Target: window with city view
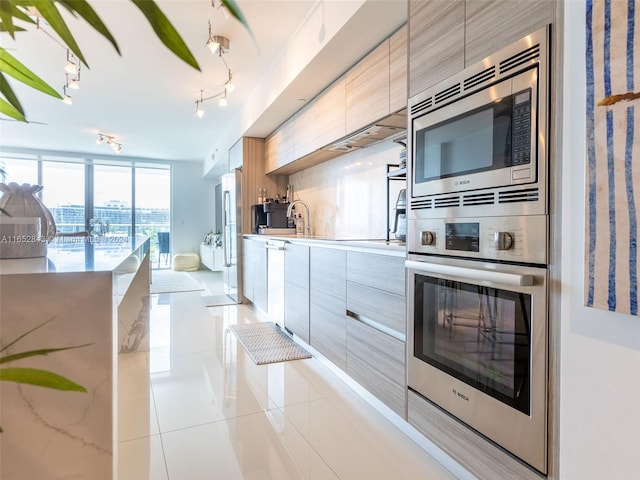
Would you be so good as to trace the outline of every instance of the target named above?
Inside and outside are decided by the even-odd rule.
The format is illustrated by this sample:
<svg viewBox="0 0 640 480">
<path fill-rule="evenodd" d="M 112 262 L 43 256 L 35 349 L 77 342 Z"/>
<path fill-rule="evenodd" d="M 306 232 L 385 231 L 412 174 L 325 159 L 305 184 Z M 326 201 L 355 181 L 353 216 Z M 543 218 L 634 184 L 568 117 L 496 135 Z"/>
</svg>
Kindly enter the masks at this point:
<svg viewBox="0 0 640 480">
<path fill-rule="evenodd" d="M 44 185 L 40 198 L 51 212 L 59 232 L 64 233 L 87 231 L 96 236 L 120 236 L 145 235 L 151 239 L 151 261 L 154 266 L 158 266 L 158 232 L 170 232 L 170 170 L 166 168 L 156 168 L 125 165 L 96 165 L 89 163 L 54 161 L 40 159 L 0 158 L 0 168 L 4 171 L 1 181 Z"/>
</svg>

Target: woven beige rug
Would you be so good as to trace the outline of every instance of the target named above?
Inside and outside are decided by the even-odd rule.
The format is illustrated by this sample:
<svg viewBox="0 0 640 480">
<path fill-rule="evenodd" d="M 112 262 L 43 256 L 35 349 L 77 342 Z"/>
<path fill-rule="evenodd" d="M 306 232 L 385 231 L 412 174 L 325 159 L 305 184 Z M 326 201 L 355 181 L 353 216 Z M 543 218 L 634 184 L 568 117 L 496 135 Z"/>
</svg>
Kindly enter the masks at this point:
<svg viewBox="0 0 640 480">
<path fill-rule="evenodd" d="M 259 365 L 308 358 L 312 357 L 306 350 L 296 343 L 276 325 L 270 322 L 261 322 L 248 324 L 232 325 L 227 328 L 234 333 L 245 350 L 255 363 Z"/>
</svg>

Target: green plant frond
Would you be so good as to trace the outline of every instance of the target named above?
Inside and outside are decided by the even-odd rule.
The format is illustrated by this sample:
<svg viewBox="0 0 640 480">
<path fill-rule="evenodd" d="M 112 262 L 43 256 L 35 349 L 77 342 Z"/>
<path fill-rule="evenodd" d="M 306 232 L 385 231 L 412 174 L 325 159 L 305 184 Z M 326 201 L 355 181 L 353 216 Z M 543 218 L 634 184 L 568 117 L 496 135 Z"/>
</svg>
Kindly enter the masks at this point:
<svg viewBox="0 0 640 480">
<path fill-rule="evenodd" d="M 3 72 L 30 87 L 57 98 L 62 99 L 62 96 L 55 90 L 29 69 L 16 59 L 4 49 L 0 47 L 0 72 Z"/>
<path fill-rule="evenodd" d="M 44 356 L 49 354 L 62 351 L 75 349 L 82 348 L 93 344 L 84 344 L 84 345 L 56 348 L 41 349 L 23 352 L 7 356 L 0 358 L 0 364 L 8 363 L 22 359 L 37 356 Z"/>
<path fill-rule="evenodd" d="M 10 86 L 5 77 L 0 72 L 0 92 L 11 105 L 20 113 L 24 116 L 24 110 L 17 97 Z"/>
<path fill-rule="evenodd" d="M 86 388 L 62 376 L 46 370 L 35 369 L 31 368 L 10 367 L 8 368 L 0 368 L 0 381 L 10 381 L 18 383 L 44 387 L 64 391 L 87 392 Z"/>
<path fill-rule="evenodd" d="M 18 32 L 27 31 L 23 28 L 18 26 L 14 26 L 14 31 L 16 32 Z M 0 22 L 0 32 L 7 32 L 7 30 L 4 24 Z"/>
<path fill-rule="evenodd" d="M 57 8 L 53 0 L 31 0 L 27 2 L 36 7 L 39 12 L 42 16 L 49 24 L 52 29 L 58 34 L 65 45 L 88 67 L 88 65 L 78 45 L 70 31 L 66 23 Z"/>
<path fill-rule="evenodd" d="M 119 55 L 121 54 L 119 47 L 115 39 L 95 11 L 86 0 L 58 0 L 58 2 L 72 13 L 76 13 L 89 23 L 93 28 L 107 39 L 112 45 Z"/>
<path fill-rule="evenodd" d="M 40 328 L 51 322 L 61 315 L 56 315 L 37 325 L 31 329 L 19 336 L 15 339 L 6 345 L 0 348 L 0 353 L 15 344 L 19 341 Z"/>
<path fill-rule="evenodd" d="M 222 5 L 224 5 L 231 15 L 239 21 L 245 28 L 248 31 L 255 43 L 255 38 L 251 29 L 248 23 L 241 10 L 238 6 L 235 0 L 221 0 Z"/>
<path fill-rule="evenodd" d="M 17 2 L 8 1 L 11 5 L 11 12 L 12 16 L 18 19 L 32 24 L 36 24 L 35 20 L 31 17 L 21 8 L 25 7 L 19 7 Z M 19 27 L 16 27 L 17 32 Z M 24 30 L 23 28 L 19 30 Z"/>
<path fill-rule="evenodd" d="M 8 102 L 0 97 L 0 113 L 14 119 L 22 122 L 26 122 L 26 119 L 24 115 Z M 3 210 L 1 211 L 5 214 L 8 214 Z"/>
<path fill-rule="evenodd" d="M 11 12 L 12 6 L 8 0 L 0 0 L 0 21 L 2 24 L 4 30 L 15 40 L 15 36 L 16 28 L 13 23 L 13 16 Z"/>
<path fill-rule="evenodd" d="M 145 16 L 155 32 L 158 38 L 177 56 L 196 70 L 201 71 L 201 70 L 195 58 L 190 51 L 183 40 L 170 22 L 154 1 L 150 0 L 131 0 L 134 5 L 136 5 Z"/>
</svg>

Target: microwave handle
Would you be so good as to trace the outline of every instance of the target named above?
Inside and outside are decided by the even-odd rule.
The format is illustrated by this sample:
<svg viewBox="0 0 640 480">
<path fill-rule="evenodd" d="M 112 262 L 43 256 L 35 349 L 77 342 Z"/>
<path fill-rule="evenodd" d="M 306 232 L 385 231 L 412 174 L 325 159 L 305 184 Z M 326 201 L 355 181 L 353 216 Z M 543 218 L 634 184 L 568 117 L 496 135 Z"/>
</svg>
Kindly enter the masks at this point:
<svg viewBox="0 0 640 480">
<path fill-rule="evenodd" d="M 488 270 L 483 270 L 423 262 L 407 260 L 404 265 L 410 269 L 422 272 L 455 276 L 464 279 L 482 281 L 517 286 L 529 286 L 533 285 L 533 276 L 507 273 Z"/>
</svg>

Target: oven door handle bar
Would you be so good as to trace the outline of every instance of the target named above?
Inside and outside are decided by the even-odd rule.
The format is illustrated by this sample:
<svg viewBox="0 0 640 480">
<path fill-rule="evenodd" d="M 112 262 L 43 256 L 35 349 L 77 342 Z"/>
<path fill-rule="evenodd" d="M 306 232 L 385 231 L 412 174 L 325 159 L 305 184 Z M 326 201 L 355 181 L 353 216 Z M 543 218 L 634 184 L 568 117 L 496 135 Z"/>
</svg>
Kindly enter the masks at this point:
<svg viewBox="0 0 640 480">
<path fill-rule="evenodd" d="M 484 270 L 454 266 L 408 260 L 404 263 L 407 268 L 421 272 L 448 275 L 458 277 L 462 280 L 471 280 L 517 286 L 529 286 L 533 285 L 533 275 L 524 275 L 501 272 L 489 270 Z"/>
</svg>

